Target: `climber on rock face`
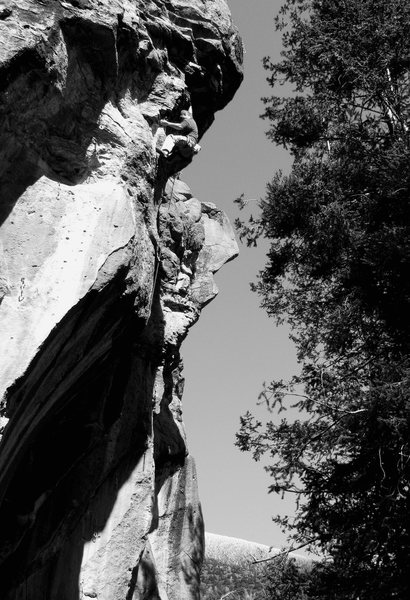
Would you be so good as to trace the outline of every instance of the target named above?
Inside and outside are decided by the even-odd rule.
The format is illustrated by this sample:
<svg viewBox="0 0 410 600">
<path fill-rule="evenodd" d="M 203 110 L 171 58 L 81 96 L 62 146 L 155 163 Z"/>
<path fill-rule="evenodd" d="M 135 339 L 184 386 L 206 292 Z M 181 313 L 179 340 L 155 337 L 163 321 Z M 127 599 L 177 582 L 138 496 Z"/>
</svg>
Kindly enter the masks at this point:
<svg viewBox="0 0 410 600">
<path fill-rule="evenodd" d="M 168 158 L 175 146 L 184 156 L 195 153 L 197 147 L 198 135 L 198 128 L 196 122 L 191 116 L 188 110 L 182 110 L 180 114 L 182 121 L 179 123 L 170 122 L 164 119 L 160 120 L 160 126 L 167 127 L 177 130 L 179 134 L 173 134 L 167 135 L 160 151 L 163 156 Z"/>
</svg>

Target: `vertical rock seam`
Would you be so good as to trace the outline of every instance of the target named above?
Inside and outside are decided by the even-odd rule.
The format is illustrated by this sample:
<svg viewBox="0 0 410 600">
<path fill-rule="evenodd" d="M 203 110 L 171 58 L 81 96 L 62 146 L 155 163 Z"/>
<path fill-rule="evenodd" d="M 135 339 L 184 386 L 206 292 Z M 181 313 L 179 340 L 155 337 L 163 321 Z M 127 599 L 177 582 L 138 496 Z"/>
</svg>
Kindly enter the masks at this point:
<svg viewBox="0 0 410 600">
<path fill-rule="evenodd" d="M 0 4 L 0 279 L 0 596 L 2 600 L 187 600 L 199 598 L 199 576 L 203 553 L 203 524 L 197 488 L 195 466 L 187 448 L 181 405 L 183 385 L 180 345 L 204 306 L 218 293 L 212 275 L 238 252 L 232 229 L 224 213 L 211 203 L 201 203 L 178 177 L 191 158 L 159 159 L 156 150 L 165 133 L 158 124 L 161 118 L 176 120 L 181 109 L 191 106 L 201 136 L 212 123 L 215 113 L 231 100 L 242 79 L 242 45 L 224 0 L 11 0 Z"/>
</svg>

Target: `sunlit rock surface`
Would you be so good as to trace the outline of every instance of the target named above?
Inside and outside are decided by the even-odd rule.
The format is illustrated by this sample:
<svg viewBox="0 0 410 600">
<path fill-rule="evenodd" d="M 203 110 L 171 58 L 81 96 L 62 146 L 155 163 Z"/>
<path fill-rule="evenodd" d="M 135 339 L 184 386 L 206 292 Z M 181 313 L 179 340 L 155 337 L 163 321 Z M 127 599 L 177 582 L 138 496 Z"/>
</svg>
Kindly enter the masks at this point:
<svg viewBox="0 0 410 600">
<path fill-rule="evenodd" d="M 223 0 L 132 0 L 4 0 L 0 2 L 0 227 L 0 383 L 2 439 L 0 449 L 0 598 L 4 600 L 85 600 L 190 599 L 199 597 L 199 574 L 203 551 L 203 524 L 197 490 L 195 466 L 187 448 L 181 406 L 183 383 L 179 346 L 203 308 L 217 293 L 212 274 L 238 252 L 227 217 L 212 204 L 199 201 L 176 175 L 191 159 L 159 160 L 156 150 L 165 133 L 157 124 L 160 117 L 177 120 L 180 110 L 191 105 L 201 134 L 211 125 L 215 112 L 229 103 L 241 80 L 241 43 Z"/>
</svg>

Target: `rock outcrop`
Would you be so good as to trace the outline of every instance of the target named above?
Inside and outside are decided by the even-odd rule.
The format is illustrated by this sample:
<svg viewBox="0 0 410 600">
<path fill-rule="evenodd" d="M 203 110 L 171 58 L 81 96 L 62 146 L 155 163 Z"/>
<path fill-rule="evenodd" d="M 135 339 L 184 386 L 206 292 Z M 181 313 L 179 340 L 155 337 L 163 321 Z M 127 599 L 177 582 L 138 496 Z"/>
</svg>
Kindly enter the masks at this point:
<svg viewBox="0 0 410 600">
<path fill-rule="evenodd" d="M 179 346 L 203 308 L 217 293 L 212 274 L 237 254 L 236 242 L 226 216 L 212 204 L 198 201 L 177 174 L 191 159 L 181 157 L 168 162 L 158 158 L 156 148 L 164 133 L 158 125 L 161 116 L 175 120 L 181 109 L 191 106 L 201 134 L 211 125 L 215 112 L 229 103 L 241 80 L 241 43 L 224 0 L 13 0 L 0 4 L 0 226 L 0 385 L 2 438 L 0 449 L 0 596 L 2 600 L 84 600 L 190 599 L 199 597 L 199 574 L 203 551 L 203 525 L 197 491 L 195 467 L 187 448 L 181 409 L 183 382 Z"/>
</svg>

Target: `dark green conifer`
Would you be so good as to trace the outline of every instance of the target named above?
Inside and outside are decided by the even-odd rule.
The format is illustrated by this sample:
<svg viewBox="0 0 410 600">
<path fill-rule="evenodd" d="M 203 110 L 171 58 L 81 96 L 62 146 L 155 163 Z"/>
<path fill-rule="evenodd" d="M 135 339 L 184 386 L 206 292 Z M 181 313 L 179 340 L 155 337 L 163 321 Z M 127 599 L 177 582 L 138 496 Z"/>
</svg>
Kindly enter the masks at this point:
<svg viewBox="0 0 410 600">
<path fill-rule="evenodd" d="M 263 309 L 279 321 L 289 322 L 301 364 L 301 373 L 290 382 L 272 382 L 260 395 L 273 413 L 294 403 L 301 418 L 278 420 L 277 416 L 264 426 L 249 413 L 242 418 L 236 445 L 258 457 L 268 456 L 273 492 L 295 494 L 299 502 L 295 520 L 279 519 L 296 545 L 309 544 L 329 560 L 317 569 L 317 580 L 308 597 L 360 600 L 401 599 L 410 598 L 410 580 L 407 575 L 410 558 L 410 396 L 409 392 L 410 306 L 410 3 L 405 0 L 286 0 L 275 25 L 283 36 L 284 50 L 281 62 L 264 61 L 275 92 L 281 82 L 291 84 L 294 91 L 289 97 L 277 95 L 264 99 L 269 138 L 288 149 L 295 159 L 290 174 L 277 173 L 267 187 L 259 216 L 248 223 L 237 222 L 241 236 L 251 245 L 262 236 L 271 242 L 267 263 L 254 288 L 261 296 Z"/>
</svg>

